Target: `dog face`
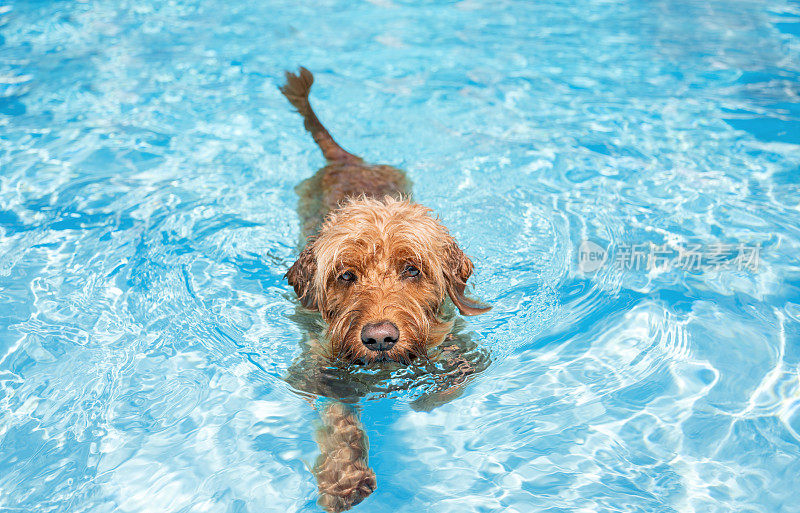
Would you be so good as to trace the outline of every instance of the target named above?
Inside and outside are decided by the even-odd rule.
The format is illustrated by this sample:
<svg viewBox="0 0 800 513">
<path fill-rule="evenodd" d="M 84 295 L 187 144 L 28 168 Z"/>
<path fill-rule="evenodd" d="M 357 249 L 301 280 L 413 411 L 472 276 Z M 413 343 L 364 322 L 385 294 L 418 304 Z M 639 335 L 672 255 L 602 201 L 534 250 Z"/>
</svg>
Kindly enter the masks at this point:
<svg viewBox="0 0 800 513">
<path fill-rule="evenodd" d="M 487 311 L 490 307 L 466 298 L 464 289 L 473 269 L 472 262 L 459 248 L 444 226 L 429 215 L 430 210 L 419 205 L 387 197 L 383 200 L 363 199 L 353 200 L 327 217 L 315 239 L 310 240 L 286 275 L 304 307 L 319 311 L 327 323 L 331 357 L 348 361 L 361 360 L 367 362 L 385 360 L 408 362 L 440 343 L 449 331 L 452 323 L 441 320 L 438 314 L 447 294 L 462 314 L 475 315 Z"/>
</svg>

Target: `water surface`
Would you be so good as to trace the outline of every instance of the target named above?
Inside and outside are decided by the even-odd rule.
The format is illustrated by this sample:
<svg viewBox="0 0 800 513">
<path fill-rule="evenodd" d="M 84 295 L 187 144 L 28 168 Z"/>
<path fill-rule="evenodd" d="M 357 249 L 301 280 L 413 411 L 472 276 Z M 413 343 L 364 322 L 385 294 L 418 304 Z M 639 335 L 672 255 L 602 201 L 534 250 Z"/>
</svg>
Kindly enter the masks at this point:
<svg viewBox="0 0 800 513">
<path fill-rule="evenodd" d="M 293 319 L 296 303 L 282 276 L 295 256 L 299 231 L 293 187 L 323 164 L 319 152 L 277 89 L 283 71 L 303 64 L 317 74 L 312 102 L 341 145 L 368 160 L 404 167 L 415 184 L 415 199 L 435 209 L 476 263 L 475 293 L 495 306 L 489 314 L 468 320 L 465 328 L 492 355 L 493 363 L 458 399 L 429 413 L 413 411 L 404 393 L 362 402 L 379 489 L 356 510 L 374 512 L 553 511 L 796 512 L 800 470 L 800 99 L 800 8 L 796 2 L 579 0 L 542 3 L 470 0 L 458 2 L 323 2 L 138 1 L 30 2 L 11 0 L 0 12 L 0 510 L 47 512 L 315 512 L 313 411 L 281 378 L 299 351 L 302 330 Z M 589 274 L 577 268 L 578 247 L 586 238 L 617 255 L 626 245 L 758 244 L 758 269 L 639 270 L 607 265 Z"/>
</svg>

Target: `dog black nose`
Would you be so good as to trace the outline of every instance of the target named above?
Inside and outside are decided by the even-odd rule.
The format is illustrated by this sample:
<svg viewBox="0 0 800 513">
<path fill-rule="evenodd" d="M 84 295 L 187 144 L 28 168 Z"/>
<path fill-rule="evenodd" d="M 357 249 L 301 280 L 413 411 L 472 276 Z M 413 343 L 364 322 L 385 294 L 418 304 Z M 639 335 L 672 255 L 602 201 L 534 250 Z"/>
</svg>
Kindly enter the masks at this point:
<svg viewBox="0 0 800 513">
<path fill-rule="evenodd" d="M 375 351 L 387 351 L 393 347 L 399 338 L 399 330 L 394 323 L 387 321 L 382 321 L 375 323 L 368 323 L 362 328 L 361 335 L 362 343 L 369 349 Z"/>
</svg>

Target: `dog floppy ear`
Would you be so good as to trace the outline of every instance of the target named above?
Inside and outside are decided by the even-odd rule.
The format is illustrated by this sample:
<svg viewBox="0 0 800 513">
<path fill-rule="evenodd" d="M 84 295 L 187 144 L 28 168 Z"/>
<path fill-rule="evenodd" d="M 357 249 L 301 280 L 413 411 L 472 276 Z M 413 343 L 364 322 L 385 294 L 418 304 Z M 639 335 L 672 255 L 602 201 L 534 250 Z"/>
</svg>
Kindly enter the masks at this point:
<svg viewBox="0 0 800 513">
<path fill-rule="evenodd" d="M 296 262 L 290 268 L 285 276 L 290 284 L 294 289 L 302 305 L 306 308 L 313 310 L 317 310 L 316 295 L 313 289 L 313 282 L 317 267 L 314 252 L 313 242 L 309 242 L 301 252 Z"/>
<path fill-rule="evenodd" d="M 445 274 L 447 291 L 452 301 L 462 315 L 476 315 L 487 312 L 492 307 L 481 302 L 469 298 L 465 296 L 465 291 L 466 283 L 473 271 L 473 265 L 471 261 L 463 252 L 454 241 L 448 245 Z"/>
</svg>

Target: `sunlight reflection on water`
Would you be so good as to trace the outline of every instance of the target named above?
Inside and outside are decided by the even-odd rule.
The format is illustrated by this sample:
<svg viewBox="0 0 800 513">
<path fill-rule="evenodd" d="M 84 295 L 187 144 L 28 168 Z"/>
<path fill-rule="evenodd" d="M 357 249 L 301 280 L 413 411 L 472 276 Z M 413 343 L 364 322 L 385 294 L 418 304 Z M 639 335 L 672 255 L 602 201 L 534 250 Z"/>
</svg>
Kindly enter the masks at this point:
<svg viewBox="0 0 800 513">
<path fill-rule="evenodd" d="M 800 467 L 800 356 L 798 128 L 798 9 L 794 3 L 581 1 L 538 4 L 470 0 L 459 2 L 290 3 L 144 2 L 12 3 L 0 11 L 0 199 L 0 509 L 32 511 L 317 511 L 315 482 L 307 467 L 315 459 L 314 412 L 282 379 L 300 349 L 294 300 L 282 276 L 295 256 L 299 230 L 293 187 L 323 164 L 317 150 L 277 90 L 283 71 L 304 64 L 318 76 L 312 97 L 318 112 L 342 145 L 369 160 L 402 166 L 414 182 L 417 200 L 435 209 L 476 263 L 475 291 L 495 308 L 463 326 L 494 360 L 460 398 L 430 412 L 413 412 L 403 392 L 362 402 L 378 489 L 359 509 L 367 511 L 800 511 L 793 496 Z M 576 267 L 576 249 L 586 239 L 619 245 L 692 241 L 761 243 L 758 271 L 646 273 L 605 267 L 585 274 Z"/>
</svg>

